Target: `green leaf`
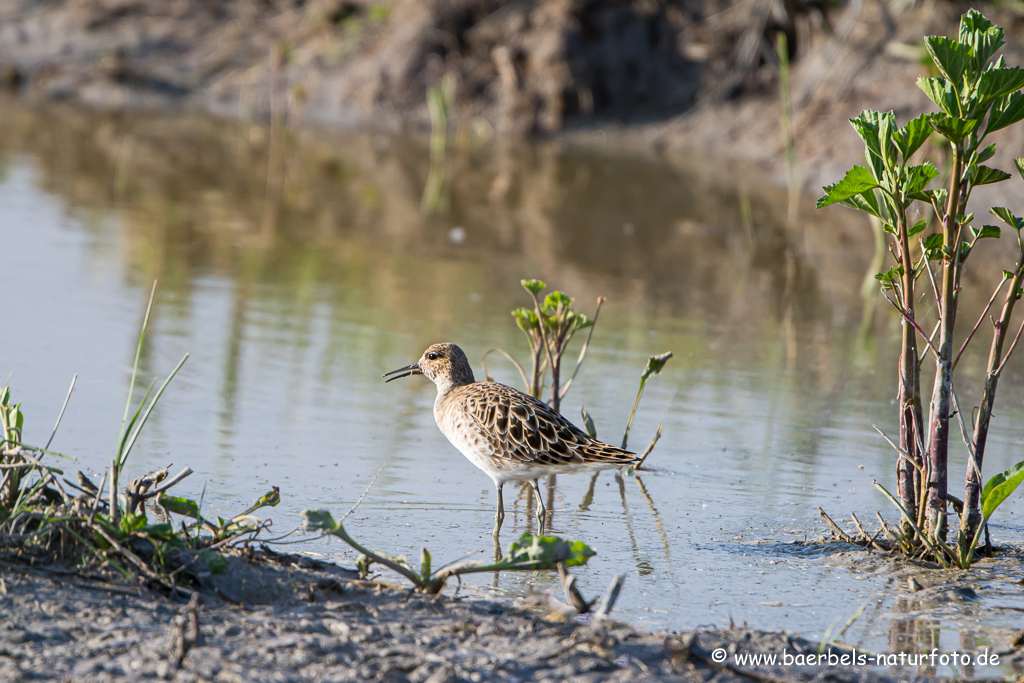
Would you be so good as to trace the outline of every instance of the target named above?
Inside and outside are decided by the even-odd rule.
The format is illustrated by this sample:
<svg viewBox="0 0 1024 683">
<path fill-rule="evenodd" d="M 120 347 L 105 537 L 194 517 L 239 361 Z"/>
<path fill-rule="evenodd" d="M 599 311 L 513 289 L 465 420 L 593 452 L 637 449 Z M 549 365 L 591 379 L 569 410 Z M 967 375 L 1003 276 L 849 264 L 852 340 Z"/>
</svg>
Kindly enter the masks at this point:
<svg viewBox="0 0 1024 683">
<path fill-rule="evenodd" d="M 546 286 L 544 282 L 534 279 L 529 280 L 522 280 L 521 283 L 526 290 L 533 295 L 539 294 Z"/>
<path fill-rule="evenodd" d="M 963 81 L 964 72 L 974 63 L 973 52 L 969 45 L 965 45 L 957 41 L 941 36 L 930 36 L 925 38 L 925 48 L 942 75 L 954 85 L 959 86 Z"/>
<path fill-rule="evenodd" d="M 512 311 L 511 314 L 514 317 L 518 327 L 524 331 L 529 332 L 539 329 L 538 317 L 533 309 L 519 308 Z"/>
<path fill-rule="evenodd" d="M 873 190 L 879 185 L 869 170 L 862 166 L 853 166 L 846 174 L 843 179 L 836 184 L 824 187 L 825 195 L 817 200 L 817 208 L 821 208 Z"/>
<path fill-rule="evenodd" d="M 581 414 L 585 430 L 592 439 L 597 439 L 597 434 L 596 427 L 592 418 L 592 417 L 585 408 L 586 407 L 581 406 Z"/>
<path fill-rule="evenodd" d="M 554 291 L 546 296 L 540 306 L 541 311 L 546 315 L 555 315 L 560 308 L 566 309 L 570 308 L 573 302 L 572 298 L 560 291 Z"/>
<path fill-rule="evenodd" d="M 988 520 L 998 506 L 1014 492 L 1024 478 L 1024 461 L 1021 461 L 1010 468 L 992 477 L 985 485 L 981 494 L 982 502 L 982 510 L 984 518 Z"/>
<path fill-rule="evenodd" d="M 592 326 L 593 322 L 584 314 L 573 311 L 571 314 L 570 319 L 572 323 L 573 329 L 583 329 Z"/>
<path fill-rule="evenodd" d="M 994 156 L 996 150 L 996 146 L 994 143 L 989 145 L 984 149 L 982 151 L 978 152 L 975 160 L 978 164 L 982 163 L 987 160 Z"/>
<path fill-rule="evenodd" d="M 929 260 L 937 260 L 942 258 L 943 254 L 943 235 L 940 233 L 932 233 L 924 239 L 923 244 L 926 255 Z"/>
<path fill-rule="evenodd" d="M 887 271 L 883 273 L 877 273 L 874 277 L 882 283 L 883 288 L 887 290 L 892 289 L 900 282 L 903 274 L 903 265 L 898 265 L 891 268 Z"/>
<path fill-rule="evenodd" d="M 1002 235 L 999 227 L 990 225 L 983 225 L 980 229 L 972 226 L 970 229 L 975 239 L 992 238 L 998 238 Z"/>
<path fill-rule="evenodd" d="M 1003 30 L 984 17 L 981 13 L 974 9 L 970 10 L 962 16 L 959 31 L 959 41 L 971 47 L 975 63 L 979 69 L 985 64 L 1004 43 Z"/>
<path fill-rule="evenodd" d="M 915 194 L 912 198 L 925 201 L 937 207 L 944 207 L 948 196 L 948 190 L 942 188 L 938 188 L 933 190 L 926 190 L 920 193 Z"/>
<path fill-rule="evenodd" d="M 956 117 L 960 116 L 959 103 L 952 85 L 945 78 L 927 78 L 921 75 L 916 82 L 918 86 L 939 108 L 943 112 L 950 117 Z M 929 124 L 941 133 L 943 132 L 936 127 L 929 117 Z"/>
<path fill-rule="evenodd" d="M 931 134 L 932 130 L 928 123 L 929 114 L 923 114 L 908 122 L 906 126 L 895 131 L 894 139 L 899 147 L 904 163 L 921 147 Z"/>
<path fill-rule="evenodd" d="M 330 511 L 319 509 L 321 510 L 306 509 L 301 512 L 303 531 L 323 531 L 330 532 L 336 530 L 340 525 L 334 521 Z"/>
<path fill-rule="evenodd" d="M 999 182 L 1011 178 L 1010 174 L 1003 171 L 982 165 L 974 166 L 969 169 L 968 178 L 972 185 L 977 186 Z"/>
<path fill-rule="evenodd" d="M 213 574 L 223 574 L 228 568 L 228 564 L 225 558 L 217 552 L 210 550 L 203 550 L 198 553 L 198 557 L 204 562 Z"/>
<path fill-rule="evenodd" d="M 126 535 L 144 528 L 148 522 L 145 513 L 129 513 L 127 512 L 120 517 L 120 530 L 122 535 Z"/>
<path fill-rule="evenodd" d="M 597 554 L 582 541 L 567 541 L 555 536 L 543 536 L 525 533 L 522 537 L 510 545 L 508 551 L 497 565 L 526 565 L 532 569 L 555 569 L 558 563 L 563 562 L 569 567 L 585 564 L 590 557 Z"/>
<path fill-rule="evenodd" d="M 1021 175 L 1022 179 L 1024 179 L 1024 157 L 1019 157 L 1014 160 L 1015 167 L 1018 169 L 1019 174 Z"/>
<path fill-rule="evenodd" d="M 962 240 L 960 248 L 960 263 L 963 263 L 967 258 L 973 249 L 973 245 L 970 243 Z"/>
<path fill-rule="evenodd" d="M 1012 211 L 1004 207 L 994 207 L 990 209 L 991 213 L 999 218 L 1013 229 L 1018 231 L 1024 228 L 1024 219 L 1021 218 L 1014 215 Z"/>
<path fill-rule="evenodd" d="M 929 119 L 929 123 L 935 131 L 952 142 L 957 143 L 961 141 L 975 129 L 978 123 L 977 119 L 963 119 L 950 116 L 944 116 L 940 114 L 934 114 Z"/>
<path fill-rule="evenodd" d="M 430 551 L 424 547 L 421 550 L 420 564 L 421 568 L 421 577 L 424 582 L 426 582 L 430 579 L 431 573 L 431 561 L 432 559 Z"/>
<path fill-rule="evenodd" d="M 878 112 L 870 110 L 864 110 L 855 118 L 849 120 L 852 125 L 864 143 L 869 154 L 881 159 L 881 153 L 879 136 L 880 118 L 882 115 Z"/>
<path fill-rule="evenodd" d="M 647 364 L 641 376 L 641 383 L 646 382 L 651 376 L 659 374 L 669 359 L 673 356 L 672 352 L 665 353 L 649 357 Z"/>
<path fill-rule="evenodd" d="M 914 236 L 924 231 L 928 224 L 928 220 L 922 220 L 911 226 L 908 230 L 908 237 Z"/>
<path fill-rule="evenodd" d="M 1010 94 L 996 101 L 991 110 L 986 130 L 986 134 L 996 131 L 1018 122 L 1024 118 L 1024 93 L 1019 91 Z"/>
<path fill-rule="evenodd" d="M 938 175 L 939 171 L 933 164 L 928 162 L 907 168 L 907 177 L 905 189 L 906 196 L 910 196 L 920 192 Z"/>
<path fill-rule="evenodd" d="M 161 495 L 158 500 L 159 504 L 169 512 L 175 513 L 180 515 L 198 518 L 199 512 L 199 505 L 193 500 L 181 497 Z"/>
<path fill-rule="evenodd" d="M 983 106 L 997 99 L 1018 91 L 1024 86 L 1024 69 L 1018 68 L 1007 68 L 1003 69 L 994 69 L 983 72 L 979 77 L 977 89 L 980 105 Z"/>
<path fill-rule="evenodd" d="M 168 523 L 147 524 L 142 531 L 149 537 L 165 541 L 171 540 L 175 538 L 175 531 L 173 526 Z"/>
<path fill-rule="evenodd" d="M 879 218 L 883 218 L 880 210 L 876 191 L 868 191 L 861 194 L 850 197 L 839 202 L 840 204 L 863 211 Z"/>
</svg>

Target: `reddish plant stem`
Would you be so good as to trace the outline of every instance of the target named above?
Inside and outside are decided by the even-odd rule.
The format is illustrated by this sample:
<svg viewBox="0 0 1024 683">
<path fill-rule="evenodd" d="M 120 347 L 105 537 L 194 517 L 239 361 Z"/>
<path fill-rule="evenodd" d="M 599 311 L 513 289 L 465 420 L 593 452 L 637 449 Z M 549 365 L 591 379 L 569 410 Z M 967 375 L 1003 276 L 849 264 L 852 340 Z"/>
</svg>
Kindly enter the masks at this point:
<svg viewBox="0 0 1024 683">
<path fill-rule="evenodd" d="M 1024 251 L 1022 249 L 1010 284 L 1010 288 L 1005 297 L 999 320 L 996 322 L 988 362 L 988 367 L 981 405 L 973 436 L 975 451 L 975 462 L 968 464 L 965 487 L 964 502 L 965 514 L 961 515 L 961 543 L 970 543 L 974 538 L 982 520 L 980 497 L 981 487 L 981 471 L 988 432 L 1001 370 L 1016 345 L 1012 345 L 1004 358 L 1002 351 L 1009 329 L 1017 294 L 1024 279 Z"/>
<path fill-rule="evenodd" d="M 910 458 L 901 455 L 897 463 L 897 490 L 900 500 L 912 518 L 917 516 L 917 496 L 919 488 L 923 484 L 918 473 L 922 462 L 922 455 L 918 449 L 918 434 L 923 423 L 921 408 L 916 338 L 918 327 L 914 319 L 914 288 L 915 274 L 913 257 L 910 252 L 908 231 L 905 210 L 897 214 L 899 241 L 899 259 L 903 267 L 902 284 L 902 341 L 899 374 L 898 400 L 900 408 L 899 429 L 899 446 Z"/>
<path fill-rule="evenodd" d="M 931 402 L 928 450 L 930 467 L 926 505 L 927 532 L 937 541 L 944 541 L 946 536 L 946 521 L 948 478 L 948 447 L 952 376 L 953 337 L 957 305 L 957 289 L 959 277 L 960 235 L 961 176 L 963 172 L 963 142 L 954 146 L 954 160 L 945 216 L 943 222 L 943 242 L 945 249 L 943 264 L 940 310 L 940 328 L 935 380 Z"/>
</svg>

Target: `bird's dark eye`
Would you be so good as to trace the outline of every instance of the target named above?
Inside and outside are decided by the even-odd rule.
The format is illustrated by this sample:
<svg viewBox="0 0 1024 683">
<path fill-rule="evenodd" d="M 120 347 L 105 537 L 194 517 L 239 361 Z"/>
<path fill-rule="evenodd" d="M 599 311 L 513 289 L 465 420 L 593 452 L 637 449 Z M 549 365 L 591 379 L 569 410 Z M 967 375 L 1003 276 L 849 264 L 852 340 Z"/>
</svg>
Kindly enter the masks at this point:
<svg viewBox="0 0 1024 683">
<path fill-rule="evenodd" d="M 429 360 L 435 360 L 438 358 L 438 354 L 434 352 L 432 352 L 426 355 Z"/>
</svg>

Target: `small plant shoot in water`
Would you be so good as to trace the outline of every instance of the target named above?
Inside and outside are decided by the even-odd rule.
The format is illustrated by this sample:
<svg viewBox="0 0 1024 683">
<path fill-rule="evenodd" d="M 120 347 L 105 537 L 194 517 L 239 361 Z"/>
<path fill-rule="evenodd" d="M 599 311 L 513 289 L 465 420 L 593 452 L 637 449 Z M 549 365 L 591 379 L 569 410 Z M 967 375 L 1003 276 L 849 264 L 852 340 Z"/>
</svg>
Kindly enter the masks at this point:
<svg viewBox="0 0 1024 683">
<path fill-rule="evenodd" d="M 561 413 L 561 400 L 566 396 L 584 361 L 605 297 L 599 297 L 593 319 L 573 309 L 574 299 L 562 292 L 555 290 L 541 299 L 541 294 L 547 285 L 543 280 L 521 280 L 522 287 L 532 296 L 534 307 L 513 309 L 510 313 L 527 338 L 531 354 L 531 372 L 528 378 L 521 364 L 509 353 L 502 349 L 490 349 L 484 355 L 484 372 L 488 381 L 494 381 L 486 367 L 486 357 L 493 352 L 503 355 L 517 368 L 526 387 L 526 391 L 536 398 L 541 398 L 548 378 L 551 383 L 549 405 Z M 650 377 L 659 374 L 673 354 L 668 352 L 650 357 L 641 378 L 639 387 L 623 437 L 621 448 L 626 449 L 630 428 L 646 384 Z M 562 359 L 576 331 L 589 328 L 589 332 L 580 350 L 572 375 L 562 384 Z M 585 408 L 581 408 L 585 432 L 594 439 L 597 432 L 592 418 Z M 660 437 L 663 425 L 659 425 L 656 435 L 641 456 L 645 459 Z"/>
<path fill-rule="evenodd" d="M 526 533 L 518 540 L 511 543 L 507 552 L 500 560 L 490 564 L 482 564 L 474 561 L 460 562 L 445 565 L 435 571 L 431 570 L 431 554 L 425 547 L 421 551 L 420 571 L 416 571 L 409 565 L 404 556 L 392 556 L 368 550 L 348 534 L 341 521 L 336 522 L 328 510 L 304 510 L 302 514 L 304 531 L 320 531 L 338 537 L 360 553 L 356 566 L 364 576 L 368 576 L 372 564 L 380 564 L 408 579 L 417 590 L 432 594 L 441 592 L 449 578 L 472 573 L 507 571 L 554 570 L 561 564 L 567 567 L 583 565 L 595 552 L 582 541 L 567 541 L 555 536 L 548 536 Z"/>
<path fill-rule="evenodd" d="M 1013 269 L 999 272 L 990 299 L 959 348 L 953 347 L 964 264 L 980 239 L 999 239 L 1004 232 L 996 225 L 975 225 L 975 215 L 966 211 L 974 187 L 1010 179 L 1012 174 L 983 164 L 996 154 L 996 145 L 984 143 L 989 134 L 1024 120 L 1024 70 L 1007 66 L 1004 57 L 993 58 L 1004 42 L 1004 31 L 973 9 L 962 16 L 958 37 L 927 36 L 924 46 L 939 76 L 918 78 L 918 85 L 940 111 L 919 115 L 900 128 L 892 113 L 865 111 L 850 121 L 865 145 L 867 165 L 852 167 L 838 183 L 825 187 L 818 208 L 838 203 L 875 216 L 890 236 L 889 251 L 895 265 L 876 275 L 882 293 L 902 319 L 901 356 L 898 371 L 898 441 L 888 440 L 897 452 L 897 496 L 875 484 L 899 508 L 903 522 L 891 540 L 908 554 L 927 554 L 944 566 L 970 567 L 982 533 L 993 511 L 1019 484 L 1023 462 L 996 476 L 982 489 L 982 467 L 999 377 L 1019 339 L 1024 325 L 1008 341 L 1014 309 L 1024 283 L 1024 242 L 1019 234 L 1024 222 L 1005 207 L 993 207 L 990 212 L 1016 232 L 1018 255 Z M 992 316 L 993 328 L 985 381 L 972 429 L 965 423 L 953 375 L 960 359 L 1003 291 L 1003 304 L 998 317 Z M 968 462 L 963 501 L 948 493 L 948 458 L 951 420 L 955 417 L 967 450 Z M 931 162 L 912 163 L 925 142 L 933 135 L 943 138 L 949 153 L 946 187 L 928 187 L 941 173 Z M 921 390 L 921 366 L 930 354 L 936 367 L 926 423 Z M 934 300 L 937 319 L 930 323 L 914 306 L 920 297 L 914 289 L 921 279 Z M 934 213 L 936 231 L 927 219 L 910 225 L 907 211 L 915 202 L 927 205 Z M 961 518 L 955 545 L 947 545 L 947 517 L 950 506 Z M 1013 162 L 1024 179 L 1024 157 Z"/>
</svg>

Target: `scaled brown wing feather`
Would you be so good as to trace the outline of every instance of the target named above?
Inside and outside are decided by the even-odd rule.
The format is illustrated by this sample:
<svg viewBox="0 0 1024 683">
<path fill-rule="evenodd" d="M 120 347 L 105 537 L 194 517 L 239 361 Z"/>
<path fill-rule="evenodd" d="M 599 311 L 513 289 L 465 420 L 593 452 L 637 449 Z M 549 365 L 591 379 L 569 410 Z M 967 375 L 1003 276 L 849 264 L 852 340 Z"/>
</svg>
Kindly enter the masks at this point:
<svg viewBox="0 0 1024 683">
<path fill-rule="evenodd" d="M 496 383 L 487 383 L 486 391 L 473 392 L 464 398 L 466 410 L 478 427 L 481 435 L 488 443 L 495 455 L 521 464 L 560 465 L 589 462 L 616 463 L 627 465 L 635 460 L 636 455 L 593 439 L 543 402 L 509 387 Z"/>
</svg>

